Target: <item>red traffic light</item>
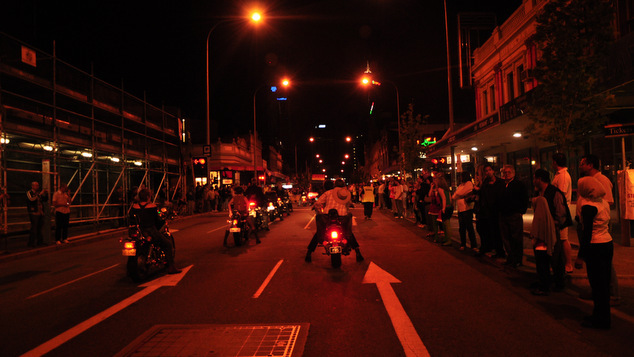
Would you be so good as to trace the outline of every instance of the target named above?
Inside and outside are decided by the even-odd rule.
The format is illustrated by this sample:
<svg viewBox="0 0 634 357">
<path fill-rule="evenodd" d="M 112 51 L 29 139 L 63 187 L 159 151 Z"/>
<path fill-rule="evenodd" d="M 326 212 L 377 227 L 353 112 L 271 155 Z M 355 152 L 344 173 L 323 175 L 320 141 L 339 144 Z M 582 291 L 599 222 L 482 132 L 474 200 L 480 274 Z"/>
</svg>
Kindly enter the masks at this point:
<svg viewBox="0 0 634 357">
<path fill-rule="evenodd" d="M 199 164 L 204 165 L 206 162 L 205 158 L 194 158 L 193 161 L 194 164 Z"/>
<path fill-rule="evenodd" d="M 435 159 L 435 158 L 431 160 L 432 164 L 437 165 L 438 163 L 438 159 Z"/>
</svg>

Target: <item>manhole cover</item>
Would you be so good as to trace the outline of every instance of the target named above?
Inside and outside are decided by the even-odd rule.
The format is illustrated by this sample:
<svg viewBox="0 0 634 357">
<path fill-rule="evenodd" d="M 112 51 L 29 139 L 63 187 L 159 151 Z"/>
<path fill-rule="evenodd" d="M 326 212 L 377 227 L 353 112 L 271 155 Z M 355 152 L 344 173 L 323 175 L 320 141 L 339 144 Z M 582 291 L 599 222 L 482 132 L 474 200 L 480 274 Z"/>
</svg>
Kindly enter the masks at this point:
<svg viewBox="0 0 634 357">
<path fill-rule="evenodd" d="M 308 332 L 309 323 L 282 325 L 278 324 L 266 325 L 156 325 L 134 341 L 116 356 L 249 356 L 253 357 L 266 356 L 301 356 Z"/>
</svg>

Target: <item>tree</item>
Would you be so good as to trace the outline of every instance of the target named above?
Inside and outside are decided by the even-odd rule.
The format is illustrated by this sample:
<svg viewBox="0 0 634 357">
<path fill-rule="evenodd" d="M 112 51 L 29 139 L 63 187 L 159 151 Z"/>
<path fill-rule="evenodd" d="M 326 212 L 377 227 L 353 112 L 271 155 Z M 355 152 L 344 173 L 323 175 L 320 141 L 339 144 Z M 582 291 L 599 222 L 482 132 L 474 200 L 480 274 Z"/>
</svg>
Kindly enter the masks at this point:
<svg viewBox="0 0 634 357">
<path fill-rule="evenodd" d="M 422 157 L 422 148 L 420 144 L 424 137 L 425 133 L 425 128 L 426 120 L 419 114 L 414 116 L 414 104 L 410 103 L 406 112 L 401 115 L 401 133 L 400 137 L 401 143 L 402 167 L 403 171 L 408 172 L 413 172 L 416 167 L 421 167 L 424 161 Z"/>
<path fill-rule="evenodd" d="M 604 72 L 608 49 L 614 37 L 611 22 L 613 18 L 613 9 L 609 0 L 552 0 L 544 6 L 542 13 L 537 18 L 537 28 L 533 39 L 541 54 L 532 75 L 538 82 L 538 86 L 530 93 L 529 112 L 532 122 L 528 129 L 534 134 L 555 145 L 561 150 L 569 149 L 581 139 L 596 131 L 605 120 L 600 111 L 610 99 L 609 95 L 600 92 L 601 77 Z"/>
</svg>

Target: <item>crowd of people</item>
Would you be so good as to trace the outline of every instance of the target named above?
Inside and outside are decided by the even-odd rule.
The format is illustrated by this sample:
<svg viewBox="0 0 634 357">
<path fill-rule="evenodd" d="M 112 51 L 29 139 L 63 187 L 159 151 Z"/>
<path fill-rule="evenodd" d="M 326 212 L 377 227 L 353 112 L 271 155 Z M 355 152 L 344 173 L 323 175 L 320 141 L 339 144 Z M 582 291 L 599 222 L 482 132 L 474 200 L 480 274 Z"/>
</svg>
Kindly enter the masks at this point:
<svg viewBox="0 0 634 357">
<path fill-rule="evenodd" d="M 407 180 L 391 177 L 384 181 L 349 186 L 354 198 L 356 191 L 364 204 L 364 219 L 371 219 L 371 211 L 366 207 L 369 195 L 374 202 L 373 207 L 391 210 L 395 218 L 413 217 L 418 226 L 429 231 L 428 238 L 443 246 L 452 246 L 450 222 L 455 210 L 457 214 L 461 250 L 470 249 L 475 256 L 503 260 L 504 265 L 516 268 L 522 266 L 524 261 L 524 215 L 531 204 L 534 215 L 530 233 L 536 263 L 537 281 L 530 290 L 535 295 L 546 296 L 552 291 L 564 290 L 566 274 L 572 273 L 575 267 L 582 268 L 585 263 L 594 303 L 593 314 L 584 320 L 583 326 L 602 329 L 610 329 L 610 304 L 618 304 L 618 284 L 612 263 L 613 249 L 612 237 L 609 232 L 610 208 L 614 203 L 611 181 L 600 172 L 600 159 L 594 155 L 583 156 L 579 164 L 580 179 L 577 184 L 576 212 L 570 212 L 572 197 L 572 180 L 568 171 L 566 155 L 556 152 L 552 158 L 552 173 L 544 169 L 535 169 L 530 186 L 518 179 L 513 165 L 503 165 L 500 177 L 489 162 L 477 166 L 474 178 L 469 172 L 460 172 L 460 184 L 451 192 L 443 173 L 424 173 L 415 180 Z M 576 220 L 579 240 L 579 251 L 575 261 L 567 232 Z"/>
</svg>

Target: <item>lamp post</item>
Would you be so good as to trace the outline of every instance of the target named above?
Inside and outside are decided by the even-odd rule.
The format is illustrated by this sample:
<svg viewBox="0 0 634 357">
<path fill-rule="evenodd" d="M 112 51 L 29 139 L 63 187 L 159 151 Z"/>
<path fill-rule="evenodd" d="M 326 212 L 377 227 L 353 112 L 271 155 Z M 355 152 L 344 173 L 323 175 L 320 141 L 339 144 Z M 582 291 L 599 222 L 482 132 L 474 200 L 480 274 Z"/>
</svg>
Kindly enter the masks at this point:
<svg viewBox="0 0 634 357">
<path fill-rule="evenodd" d="M 387 83 L 394 87 L 396 95 L 397 115 L 398 144 L 399 155 L 401 156 L 401 166 L 404 166 L 404 154 L 402 153 L 401 138 L 401 132 L 400 109 L 400 99 L 399 92 L 398 88 L 394 82 L 390 80 L 383 80 Z M 370 85 L 375 85 L 380 86 L 381 84 L 380 82 L 373 80 L 369 75 L 372 73 L 369 69 L 369 63 L 368 68 L 364 73 L 365 75 L 361 78 L 361 83 L 366 86 L 372 84 Z"/>
<path fill-rule="evenodd" d="M 389 80 L 385 80 L 385 82 L 390 84 L 394 87 L 396 95 L 397 113 L 397 120 L 398 140 L 398 144 L 399 154 L 401 157 L 401 166 L 404 166 L 404 153 L 402 152 L 401 139 L 401 131 L 400 110 L 400 101 L 399 92 L 398 88 L 395 83 Z M 403 167 L 400 168 L 403 169 Z"/>
<path fill-rule="evenodd" d="M 256 125 L 257 121 L 256 108 L 256 100 L 257 94 L 261 89 L 265 87 L 265 85 L 261 85 L 261 86 L 257 88 L 254 92 L 253 97 L 253 144 L 252 142 L 253 150 L 253 162 L 254 178 L 258 179 L 257 178 L 256 152 L 257 142 L 257 129 Z M 286 88 L 291 82 L 287 79 L 283 79 L 281 83 Z"/>
<path fill-rule="evenodd" d="M 206 40 L 206 145 L 210 145 L 210 86 L 209 63 L 209 43 L 210 37 L 212 33 L 219 25 L 231 21 L 228 19 L 223 19 L 218 22 L 212 26 L 207 35 Z M 260 21 L 262 16 L 259 12 L 253 12 L 250 16 L 251 21 L 256 23 Z"/>
</svg>

